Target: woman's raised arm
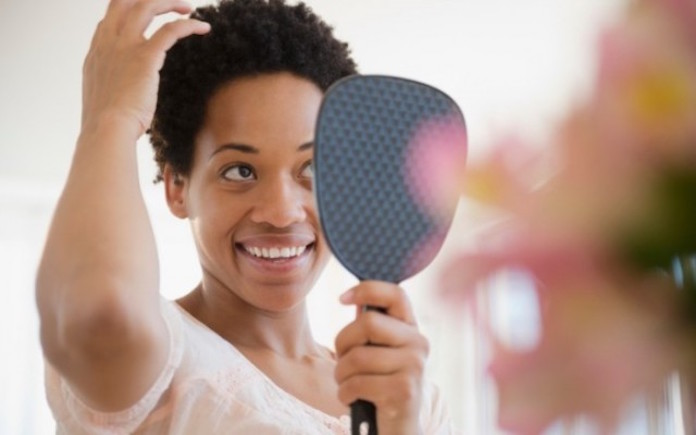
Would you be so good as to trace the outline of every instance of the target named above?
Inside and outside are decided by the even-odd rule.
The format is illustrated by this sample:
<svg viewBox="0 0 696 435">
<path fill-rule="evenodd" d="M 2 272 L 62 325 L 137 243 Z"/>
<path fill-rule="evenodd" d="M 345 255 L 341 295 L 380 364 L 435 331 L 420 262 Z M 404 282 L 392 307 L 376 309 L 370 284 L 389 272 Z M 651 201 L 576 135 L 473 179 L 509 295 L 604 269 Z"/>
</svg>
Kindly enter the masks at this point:
<svg viewBox="0 0 696 435">
<path fill-rule="evenodd" d="M 166 52 L 178 40 L 189 35 L 206 33 L 209 29 L 206 23 L 190 19 L 182 19 L 165 24 L 148 39 L 143 35 L 155 16 L 169 12 L 188 13 L 191 6 L 179 0 L 112 0 L 103 19 L 97 27 L 84 65 L 82 126 L 68 179 L 54 214 L 37 277 L 36 293 L 41 323 L 41 341 L 46 358 L 68 381 L 83 401 L 99 410 L 119 410 L 135 402 L 154 381 L 165 362 L 168 348 L 165 325 L 159 310 L 159 271 L 154 237 L 139 185 L 136 156 L 136 142 L 149 126 L 155 109 L 159 76 Z"/>
</svg>

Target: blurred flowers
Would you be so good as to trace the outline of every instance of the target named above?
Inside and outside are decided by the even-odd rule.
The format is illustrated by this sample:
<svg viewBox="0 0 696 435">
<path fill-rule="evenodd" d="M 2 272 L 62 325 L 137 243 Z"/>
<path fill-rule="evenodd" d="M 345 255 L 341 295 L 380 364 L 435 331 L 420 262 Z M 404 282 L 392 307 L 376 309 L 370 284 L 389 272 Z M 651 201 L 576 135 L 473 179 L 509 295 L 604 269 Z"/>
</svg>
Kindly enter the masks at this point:
<svg viewBox="0 0 696 435">
<path fill-rule="evenodd" d="M 543 154 L 533 152 L 517 139 L 504 140 L 485 161 L 467 167 L 461 187 L 465 196 L 498 211 L 498 223 L 482 239 L 484 244 L 475 252 L 461 253 L 443 276 L 444 297 L 460 301 L 474 301 L 478 285 L 502 269 L 523 269 L 533 277 L 540 308 L 541 337 L 531 349 L 512 349 L 497 338 L 488 324 L 494 351 L 490 371 L 498 387 L 500 426 L 516 433 L 538 433 L 559 418 L 589 415 L 609 431 L 630 399 L 658 387 L 669 373 L 676 369 L 696 380 L 696 137 L 696 3 L 690 0 L 643 0 L 632 3 L 622 18 L 602 34 L 599 46 L 599 68 L 592 96 L 563 120 Z"/>
</svg>

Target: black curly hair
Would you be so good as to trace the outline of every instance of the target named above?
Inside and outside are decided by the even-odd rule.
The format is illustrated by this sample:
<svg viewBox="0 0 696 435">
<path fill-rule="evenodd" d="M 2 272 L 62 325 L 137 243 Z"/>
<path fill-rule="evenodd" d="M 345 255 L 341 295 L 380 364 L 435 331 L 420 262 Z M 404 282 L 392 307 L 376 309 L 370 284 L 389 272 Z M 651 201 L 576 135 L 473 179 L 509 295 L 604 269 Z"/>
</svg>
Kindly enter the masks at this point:
<svg viewBox="0 0 696 435">
<path fill-rule="evenodd" d="M 193 35 L 179 41 L 168 52 L 161 71 L 157 105 L 150 131 L 150 138 L 159 170 L 155 181 L 161 181 L 165 164 L 170 164 L 176 174 L 189 175 L 191 168 L 195 137 L 203 122 L 208 101 L 220 86 L 236 78 L 274 72 L 289 72 L 311 81 L 324 91 L 336 80 L 357 72 L 356 64 L 351 57 L 349 46 L 333 37 L 333 30 L 305 4 L 289 5 L 283 0 L 221 0 L 219 4 L 197 8 L 190 16 L 211 24 L 211 31 L 204 36 Z"/>
</svg>

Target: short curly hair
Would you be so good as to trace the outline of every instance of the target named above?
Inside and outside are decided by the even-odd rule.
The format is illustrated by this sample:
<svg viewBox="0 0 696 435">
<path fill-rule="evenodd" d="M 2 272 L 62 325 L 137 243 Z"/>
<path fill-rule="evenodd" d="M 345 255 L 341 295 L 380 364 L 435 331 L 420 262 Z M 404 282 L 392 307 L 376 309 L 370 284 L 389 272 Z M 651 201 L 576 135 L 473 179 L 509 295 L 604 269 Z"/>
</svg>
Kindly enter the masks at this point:
<svg viewBox="0 0 696 435">
<path fill-rule="evenodd" d="M 150 131 L 150 140 L 155 152 L 155 159 L 159 169 L 155 181 L 162 181 L 165 164 L 169 164 L 177 174 L 188 175 L 191 169 L 195 137 L 202 125 L 208 101 L 219 87 L 236 78 L 274 72 L 289 72 L 311 81 L 324 91 L 338 79 L 356 73 L 357 69 L 347 44 L 336 39 L 331 28 L 305 4 L 289 5 L 283 0 L 221 0 L 219 4 L 197 8 L 190 16 L 211 24 L 211 31 L 204 36 L 193 35 L 178 41 L 168 52 L 161 71 L 157 105 Z"/>
</svg>

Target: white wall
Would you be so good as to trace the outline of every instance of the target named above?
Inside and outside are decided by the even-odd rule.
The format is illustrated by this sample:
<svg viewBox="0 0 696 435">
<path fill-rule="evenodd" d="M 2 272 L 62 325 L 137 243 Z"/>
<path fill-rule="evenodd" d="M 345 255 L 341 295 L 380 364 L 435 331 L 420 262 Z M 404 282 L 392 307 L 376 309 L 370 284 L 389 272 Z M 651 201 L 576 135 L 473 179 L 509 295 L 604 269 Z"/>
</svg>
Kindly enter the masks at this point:
<svg viewBox="0 0 696 435">
<path fill-rule="evenodd" d="M 351 42 L 363 72 L 404 75 L 440 86 L 460 103 L 470 123 L 474 152 L 478 151 L 496 129 L 512 124 L 539 135 L 549 119 L 586 85 L 589 77 L 593 39 L 599 24 L 607 20 L 626 0 L 310 0 L 310 4 L 334 26 L 339 36 Z M 106 6 L 106 0 L 63 2 L 51 0 L 2 0 L 0 19 L 0 133 L 0 174 L 53 184 L 60 183 L 65 176 L 79 121 L 80 81 L 82 59 L 88 47 L 92 31 Z M 208 2 L 197 0 L 194 5 Z"/>
<path fill-rule="evenodd" d="M 589 86 L 593 68 L 592 51 L 597 30 L 625 4 L 623 0 L 313 0 L 307 2 L 335 28 L 338 36 L 350 41 L 362 72 L 400 75 L 437 85 L 460 103 L 469 124 L 471 153 L 475 156 L 485 151 L 487 141 L 511 127 L 540 142 L 554 119 Z M 51 424 L 41 391 L 41 367 L 33 295 L 33 275 L 50 213 L 68 170 L 72 149 L 79 127 L 81 65 L 93 30 L 105 8 L 107 0 L 62 2 L 53 0 L 0 0 L 0 271 L 5 278 L 0 315 L 0 345 L 4 356 L 0 361 L 0 433 L 46 433 Z M 477 344 L 464 319 L 443 321 L 440 307 L 429 292 L 433 271 L 406 283 L 426 332 L 432 334 L 433 346 L 431 365 L 434 379 L 443 385 L 460 427 L 470 434 L 486 425 L 488 412 L 478 401 L 481 382 L 473 365 Z M 154 171 L 146 141 L 140 141 L 143 186 L 161 247 L 164 290 L 171 297 L 189 290 L 199 275 L 186 224 L 169 216 L 162 201 L 161 187 L 150 184 Z M 333 263 L 310 301 L 317 310 L 314 320 L 318 338 L 326 343 L 353 314 L 336 308 L 335 296 L 353 281 L 340 267 Z M 456 234 L 460 237 L 468 231 L 465 215 L 458 217 Z M 457 237 L 450 241 L 450 249 L 456 248 Z"/>
</svg>

